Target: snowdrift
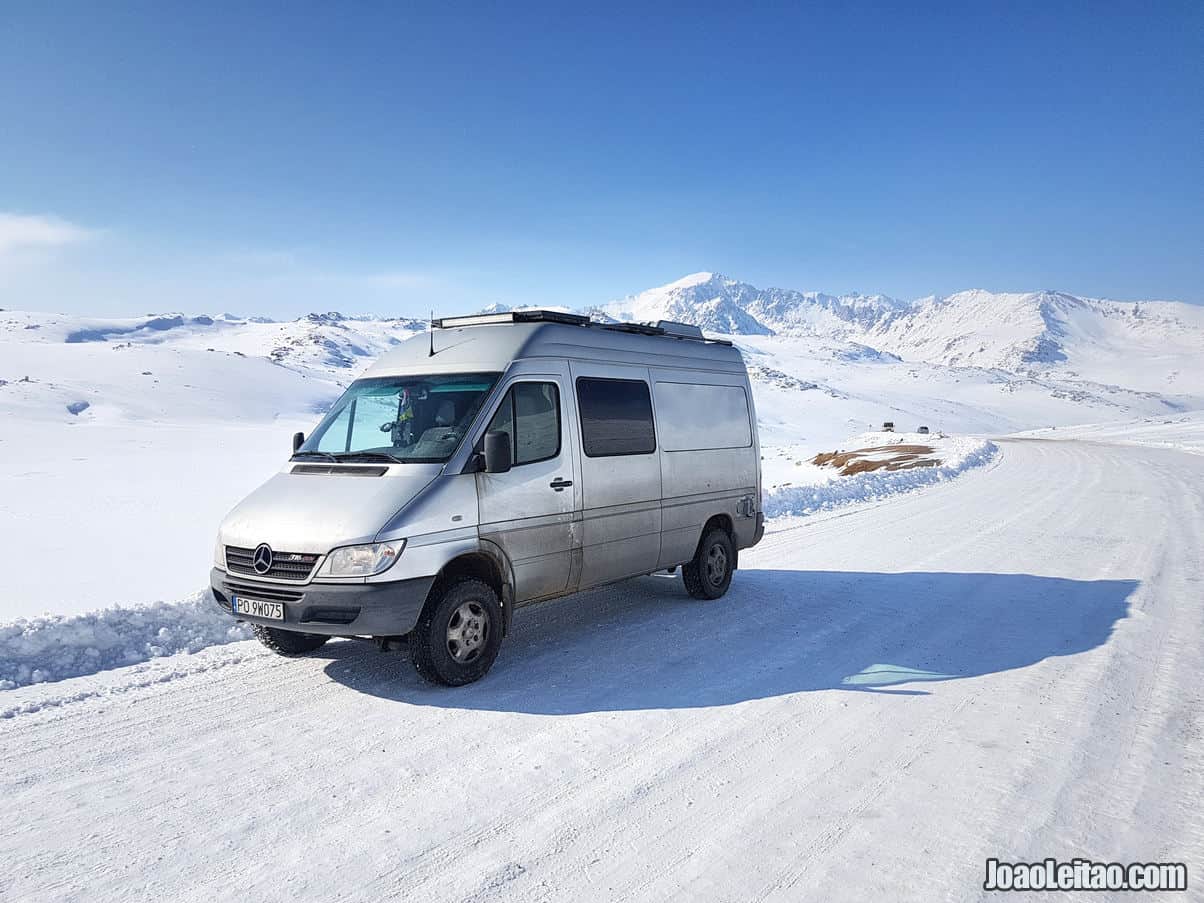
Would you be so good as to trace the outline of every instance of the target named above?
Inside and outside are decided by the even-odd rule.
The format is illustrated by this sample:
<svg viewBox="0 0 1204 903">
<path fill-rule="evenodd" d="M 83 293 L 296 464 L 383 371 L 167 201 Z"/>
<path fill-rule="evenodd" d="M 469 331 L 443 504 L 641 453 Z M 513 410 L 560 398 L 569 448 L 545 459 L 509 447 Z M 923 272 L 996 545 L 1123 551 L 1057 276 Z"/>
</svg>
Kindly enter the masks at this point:
<svg viewBox="0 0 1204 903">
<path fill-rule="evenodd" d="M 252 631 L 244 625 L 234 622 L 216 606 L 207 589 L 178 602 L 164 602 L 128 607 L 113 607 L 74 616 L 43 616 L 0 625 L 0 690 L 81 676 L 182 652 L 193 653 L 210 646 L 249 639 Z"/>
<path fill-rule="evenodd" d="M 968 470 L 991 462 L 998 452 L 998 446 L 988 441 L 959 437 L 931 441 L 941 459 L 940 466 L 898 471 L 881 470 L 840 477 L 834 470 L 824 482 L 776 487 L 765 492 L 763 502 L 766 517 L 803 516 L 851 504 L 873 501 L 949 480 Z M 867 434 L 849 442 L 847 448 L 871 447 L 884 444 L 884 437 L 891 436 L 886 441 L 902 442 L 915 438 L 927 440 L 929 437 L 910 437 L 891 434 Z"/>
</svg>

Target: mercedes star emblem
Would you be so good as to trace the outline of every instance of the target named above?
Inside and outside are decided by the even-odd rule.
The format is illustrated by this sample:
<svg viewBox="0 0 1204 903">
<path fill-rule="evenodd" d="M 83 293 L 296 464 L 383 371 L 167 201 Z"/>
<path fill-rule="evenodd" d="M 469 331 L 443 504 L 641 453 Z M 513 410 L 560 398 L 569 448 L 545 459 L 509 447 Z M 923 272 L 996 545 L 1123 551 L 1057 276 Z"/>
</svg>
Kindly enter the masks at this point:
<svg viewBox="0 0 1204 903">
<path fill-rule="evenodd" d="M 256 573 L 262 575 L 267 573 L 271 569 L 273 562 L 273 553 L 271 548 L 265 543 L 259 545 L 255 550 L 253 558 L 253 567 Z"/>
</svg>

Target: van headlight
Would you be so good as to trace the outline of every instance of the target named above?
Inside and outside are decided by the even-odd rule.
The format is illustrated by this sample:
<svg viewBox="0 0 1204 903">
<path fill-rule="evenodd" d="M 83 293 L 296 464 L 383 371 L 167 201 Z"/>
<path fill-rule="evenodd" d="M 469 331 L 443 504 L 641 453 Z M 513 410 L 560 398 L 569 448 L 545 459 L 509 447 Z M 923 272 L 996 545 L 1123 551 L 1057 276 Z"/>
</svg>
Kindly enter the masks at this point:
<svg viewBox="0 0 1204 903">
<path fill-rule="evenodd" d="M 225 550 L 224 544 L 222 543 L 220 533 L 215 539 L 214 554 L 213 561 L 215 567 L 224 570 L 226 569 Z"/>
<path fill-rule="evenodd" d="M 365 577 L 380 574 L 392 566 L 399 557 L 405 545 L 404 539 L 389 542 L 375 543 L 337 548 L 330 553 L 321 571 L 323 575 L 334 577 Z"/>
</svg>

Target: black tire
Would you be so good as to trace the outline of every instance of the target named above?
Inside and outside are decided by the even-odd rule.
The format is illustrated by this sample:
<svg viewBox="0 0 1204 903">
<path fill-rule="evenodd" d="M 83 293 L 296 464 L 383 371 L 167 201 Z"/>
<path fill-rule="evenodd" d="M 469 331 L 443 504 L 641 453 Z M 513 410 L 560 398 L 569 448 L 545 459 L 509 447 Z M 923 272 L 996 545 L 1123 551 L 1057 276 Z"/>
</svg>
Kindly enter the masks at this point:
<svg viewBox="0 0 1204 903">
<path fill-rule="evenodd" d="M 499 652 L 502 638 L 503 612 L 496 592 L 482 580 L 464 578 L 435 589 L 409 638 L 412 661 L 419 674 L 428 681 L 449 686 L 461 686 L 478 680 L 489 671 Z"/>
<path fill-rule="evenodd" d="M 682 567 L 683 581 L 688 592 L 692 597 L 700 599 L 715 599 L 724 595 L 730 585 L 737 560 L 735 548 L 727 532 L 719 528 L 713 528 L 707 531 L 699 545 L 694 558 Z"/>
<path fill-rule="evenodd" d="M 329 637 L 324 635 L 304 633 L 289 631 L 258 624 L 253 624 L 254 635 L 265 647 L 282 656 L 295 657 L 316 650 L 326 643 Z"/>
</svg>

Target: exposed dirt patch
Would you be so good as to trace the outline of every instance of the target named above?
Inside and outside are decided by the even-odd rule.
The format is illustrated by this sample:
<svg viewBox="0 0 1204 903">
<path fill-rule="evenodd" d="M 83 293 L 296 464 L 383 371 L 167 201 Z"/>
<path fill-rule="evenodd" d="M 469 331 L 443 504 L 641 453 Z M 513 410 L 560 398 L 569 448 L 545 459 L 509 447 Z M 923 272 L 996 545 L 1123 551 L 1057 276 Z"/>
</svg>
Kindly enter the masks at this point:
<svg viewBox="0 0 1204 903">
<path fill-rule="evenodd" d="M 941 465 L 940 459 L 934 456 L 934 450 L 931 446 L 899 444 L 836 452 L 819 453 L 811 461 L 814 465 L 835 467 L 845 476 L 880 470 L 891 472 Z"/>
</svg>

